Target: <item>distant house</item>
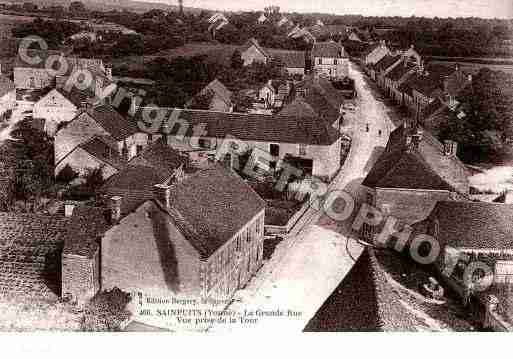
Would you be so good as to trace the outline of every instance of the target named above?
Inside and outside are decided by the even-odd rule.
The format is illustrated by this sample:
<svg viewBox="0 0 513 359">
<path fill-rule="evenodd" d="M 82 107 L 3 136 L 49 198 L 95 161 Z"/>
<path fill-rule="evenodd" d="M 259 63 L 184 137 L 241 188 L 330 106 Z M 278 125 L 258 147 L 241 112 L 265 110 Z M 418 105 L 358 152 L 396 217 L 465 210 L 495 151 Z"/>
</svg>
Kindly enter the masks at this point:
<svg viewBox="0 0 513 359">
<path fill-rule="evenodd" d="M 360 37 L 357 32 L 353 30 L 353 31 L 350 32 L 348 36 L 348 40 L 358 42 L 363 42 L 363 41 Z"/>
<path fill-rule="evenodd" d="M 107 178 L 124 167 L 124 164 L 141 152 L 149 143 L 148 134 L 141 132 L 135 122 L 120 115 L 115 109 L 108 105 L 92 106 L 86 111 L 80 113 L 55 135 L 54 143 L 55 159 L 55 176 L 68 164 L 76 171 L 84 174 L 88 168 L 97 168 L 105 166 L 104 178 Z"/>
<path fill-rule="evenodd" d="M 454 99 L 457 93 L 471 82 L 471 78 L 467 75 L 458 67 L 449 67 L 444 65 L 434 64 L 430 64 L 427 66 L 421 66 L 415 75 L 410 77 L 399 87 L 399 91 L 403 94 L 403 103 L 409 110 L 413 114 L 417 116 L 421 113 L 424 108 L 437 98 L 447 98 L 447 101 Z"/>
<path fill-rule="evenodd" d="M 457 157 L 457 144 L 452 141 L 447 141 L 442 144 L 429 133 L 420 128 L 413 128 L 403 125 L 395 130 L 391 135 L 386 148 L 366 177 L 362 184 L 366 190 L 366 203 L 380 210 L 386 217 L 392 216 L 399 220 L 403 225 L 411 225 L 426 218 L 432 210 L 438 201 L 459 200 L 468 199 L 469 189 L 468 173 L 466 168 Z M 374 241 L 374 235 L 379 233 L 379 229 L 364 225 L 362 236 L 369 241 Z"/>
<path fill-rule="evenodd" d="M 393 99 L 397 103 L 401 105 L 403 104 L 403 95 L 400 90 L 400 86 L 407 81 L 409 77 L 413 76 L 422 66 L 422 61 L 419 56 L 412 61 L 412 58 L 403 54 L 402 62 L 397 66 L 396 66 L 390 71 L 385 75 L 385 85 L 386 94 Z"/>
<path fill-rule="evenodd" d="M 0 119 L 7 111 L 15 109 L 16 104 L 16 89 L 14 83 L 8 78 L 0 73 Z"/>
<path fill-rule="evenodd" d="M 371 78 L 373 78 L 381 88 L 385 88 L 385 79 L 389 72 L 391 71 L 402 62 L 402 55 L 389 56 L 391 55 L 386 55 L 379 61 L 375 65 L 371 66 Z"/>
<path fill-rule="evenodd" d="M 244 67 L 250 65 L 256 62 L 266 63 L 271 60 L 271 56 L 265 49 L 261 47 L 256 39 L 252 38 L 240 49 L 242 59 L 244 63 Z"/>
<path fill-rule="evenodd" d="M 386 55 L 390 55 L 391 53 L 390 49 L 387 47 L 385 41 L 381 41 L 371 46 L 370 47 L 364 54 L 363 57 L 363 61 L 366 66 L 373 65 L 377 63 L 380 60 Z"/>
<path fill-rule="evenodd" d="M 233 112 L 233 104 L 231 98 L 233 93 L 225 87 L 219 80 L 215 79 L 201 90 L 192 100 L 187 103 L 186 107 L 189 107 L 194 104 L 196 98 L 203 96 L 211 96 L 210 104 L 208 109 L 210 110 L 224 112 Z"/>
<path fill-rule="evenodd" d="M 315 119 L 307 118 L 300 121 L 294 116 L 226 113 L 196 110 L 183 110 L 173 109 L 178 112 L 180 118 L 188 124 L 187 131 L 183 136 L 187 140 L 193 138 L 194 127 L 198 125 L 205 125 L 206 134 L 190 145 L 199 148 L 214 150 L 218 149 L 229 136 L 235 136 L 237 140 L 242 142 L 240 150 L 250 151 L 255 147 L 270 154 L 275 160 L 271 164 L 271 168 L 280 168 L 285 157 L 293 157 L 307 164 L 311 171 L 305 174 L 321 178 L 332 179 L 340 167 L 340 159 L 341 139 L 338 131 L 325 123 Z M 175 127 L 169 130 L 168 141 L 173 146 L 173 140 L 177 134 L 179 129 Z M 228 159 L 236 161 L 231 155 L 227 154 Z"/>
<path fill-rule="evenodd" d="M 343 78 L 349 75 L 349 61 L 347 53 L 342 45 L 333 41 L 329 41 L 327 42 L 318 42 L 314 44 L 311 54 L 313 67 L 314 72 L 319 75 L 323 75 L 332 78 Z"/>
<path fill-rule="evenodd" d="M 297 75 L 304 76 L 305 74 L 306 63 L 305 52 L 303 51 L 282 50 L 274 49 L 265 49 L 267 52 L 273 59 L 277 60 L 283 64 L 286 70 L 289 75 Z"/>
<path fill-rule="evenodd" d="M 59 58 L 65 61 L 68 67 L 68 75 L 73 71 L 80 69 L 88 70 L 94 73 L 103 74 L 107 74 L 108 72 L 101 59 L 91 59 L 71 57 L 65 55 L 57 51 L 43 51 L 29 50 L 26 55 L 34 59 L 41 59 L 35 65 L 18 56 L 15 61 L 14 68 L 14 82 L 17 89 L 41 89 L 55 87 L 57 74 L 52 71 L 48 71 L 45 66 L 47 62 L 53 60 L 57 62 Z"/>
<path fill-rule="evenodd" d="M 44 125 L 43 130 L 50 136 L 54 136 L 59 124 L 71 121 L 80 111 L 102 102 L 96 97 L 92 91 L 80 91 L 76 87 L 72 87 L 69 92 L 63 88 L 53 89 L 34 104 L 33 111 L 33 118 L 43 120 Z"/>
<path fill-rule="evenodd" d="M 154 187 L 154 197 L 139 206 L 116 225 L 102 235 L 101 244 L 101 285 L 103 289 L 119 288 L 130 293 L 142 292 L 146 294 L 167 297 L 184 296 L 216 300 L 230 300 L 237 289 L 242 288 L 262 265 L 263 251 L 265 202 L 238 175 L 218 164 L 214 164 L 207 168 L 199 171 L 180 181 Z M 121 197 L 114 197 L 113 210 L 119 222 Z"/>
<path fill-rule="evenodd" d="M 304 329 L 305 332 L 367 332 L 416 331 L 424 325 L 422 318 L 418 318 L 404 303 L 390 281 L 389 276 L 376 257 L 375 250 L 367 248 L 365 249 L 347 275 L 310 320 Z"/>
</svg>

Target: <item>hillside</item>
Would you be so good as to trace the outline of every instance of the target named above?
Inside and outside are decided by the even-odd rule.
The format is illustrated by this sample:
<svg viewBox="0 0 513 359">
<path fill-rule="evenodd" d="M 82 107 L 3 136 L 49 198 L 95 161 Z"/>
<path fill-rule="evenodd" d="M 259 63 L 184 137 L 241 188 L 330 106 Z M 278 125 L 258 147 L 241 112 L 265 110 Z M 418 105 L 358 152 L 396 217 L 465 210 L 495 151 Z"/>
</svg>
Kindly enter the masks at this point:
<svg viewBox="0 0 513 359">
<path fill-rule="evenodd" d="M 152 9 L 160 9 L 168 11 L 178 11 L 177 1 L 169 1 L 175 4 L 169 4 L 148 2 L 129 0 L 82 0 L 81 2 L 88 8 L 92 10 L 106 11 L 113 10 L 120 10 L 124 9 L 136 12 L 146 12 Z M 59 5 L 67 7 L 74 0 L 40 0 L 36 2 L 38 6 L 42 7 Z M 194 12 L 207 11 L 209 10 L 191 7 L 184 7 L 185 12 Z M 26 0 L 10 0 L 14 3 L 21 3 L 26 2 Z"/>
</svg>

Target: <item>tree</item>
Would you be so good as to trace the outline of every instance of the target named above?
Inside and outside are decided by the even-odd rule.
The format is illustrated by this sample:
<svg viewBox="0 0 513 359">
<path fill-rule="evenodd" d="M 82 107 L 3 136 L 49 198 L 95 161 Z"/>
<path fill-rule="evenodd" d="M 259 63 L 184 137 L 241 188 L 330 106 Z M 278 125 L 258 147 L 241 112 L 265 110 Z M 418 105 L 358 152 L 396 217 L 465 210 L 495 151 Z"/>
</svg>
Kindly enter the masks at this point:
<svg viewBox="0 0 513 359">
<path fill-rule="evenodd" d="M 74 1 L 70 3 L 69 8 L 69 12 L 73 14 L 82 14 L 88 11 L 87 10 L 87 9 L 83 3 L 79 1 Z"/>
<path fill-rule="evenodd" d="M 94 297 L 90 303 L 86 306 L 83 319 L 81 325 L 83 331 L 121 331 L 121 324 L 130 317 L 130 312 L 126 309 L 131 299 L 130 295 L 117 288 L 115 288 L 110 291 L 105 291 L 98 294 Z"/>
<path fill-rule="evenodd" d="M 79 173 L 74 170 L 73 169 L 68 163 L 66 166 L 62 168 L 62 169 L 57 176 L 56 179 L 59 182 L 68 183 L 72 181 L 78 177 Z"/>
<path fill-rule="evenodd" d="M 241 56 L 241 52 L 239 50 L 235 50 L 231 58 L 231 67 L 234 69 L 240 69 L 244 66 L 244 62 Z"/>
<path fill-rule="evenodd" d="M 87 187 L 92 193 L 96 192 L 104 182 L 103 175 L 103 168 L 101 167 L 100 167 L 92 169 L 88 169 L 85 176 L 85 187 Z"/>
<path fill-rule="evenodd" d="M 231 100 L 234 106 L 234 111 L 237 112 L 247 112 L 253 105 L 253 101 L 249 96 L 239 93 L 241 92 L 236 92 L 232 94 L 232 96 Z"/>
</svg>

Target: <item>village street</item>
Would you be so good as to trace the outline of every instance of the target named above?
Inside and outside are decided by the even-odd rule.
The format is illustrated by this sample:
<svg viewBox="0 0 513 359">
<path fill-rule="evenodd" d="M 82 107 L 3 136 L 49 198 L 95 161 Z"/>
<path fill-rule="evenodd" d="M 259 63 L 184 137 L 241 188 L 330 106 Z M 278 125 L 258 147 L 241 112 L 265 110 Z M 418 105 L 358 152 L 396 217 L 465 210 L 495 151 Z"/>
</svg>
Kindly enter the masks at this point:
<svg viewBox="0 0 513 359">
<path fill-rule="evenodd" d="M 244 328 L 271 331 L 284 331 L 289 329 L 298 332 L 302 330 L 318 309 L 346 275 L 362 251 L 362 247 L 355 240 L 351 239 L 345 225 L 335 222 L 321 213 L 306 214 L 292 233 L 277 246 L 272 258 L 268 261 L 245 289 L 236 294 L 237 300 L 228 309 L 243 313 L 247 311 L 255 311 L 255 317 L 246 317 L 257 320 L 221 328 L 215 326 L 212 331 L 239 329 Z M 356 64 L 351 64 L 350 75 L 355 81 L 358 96 L 355 101 L 357 109 L 353 113 L 346 113 L 342 131 L 352 137 L 352 147 L 343 168 L 331 185 L 330 189 L 344 190 L 351 193 L 356 200 L 359 196 L 360 183 L 385 146 L 390 133 L 394 128 L 393 121 L 397 120 L 397 115 L 380 100 L 378 93 L 368 86 L 365 76 Z M 370 129 L 367 133 L 367 123 Z"/>
</svg>

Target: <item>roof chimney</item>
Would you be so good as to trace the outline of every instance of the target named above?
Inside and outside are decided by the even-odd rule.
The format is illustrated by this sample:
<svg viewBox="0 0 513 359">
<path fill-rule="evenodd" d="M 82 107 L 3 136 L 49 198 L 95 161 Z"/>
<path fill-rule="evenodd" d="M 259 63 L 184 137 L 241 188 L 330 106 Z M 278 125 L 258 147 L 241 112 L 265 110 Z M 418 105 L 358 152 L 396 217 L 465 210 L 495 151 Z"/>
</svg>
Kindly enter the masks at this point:
<svg viewBox="0 0 513 359">
<path fill-rule="evenodd" d="M 118 196 L 114 196 L 109 199 L 110 218 L 111 224 L 115 224 L 118 223 L 121 217 L 121 207 L 122 197 Z"/>
<path fill-rule="evenodd" d="M 167 208 L 170 208 L 170 192 L 171 186 L 166 185 L 162 184 L 156 184 L 154 187 L 153 191 L 154 195 L 154 198 Z"/>
</svg>

